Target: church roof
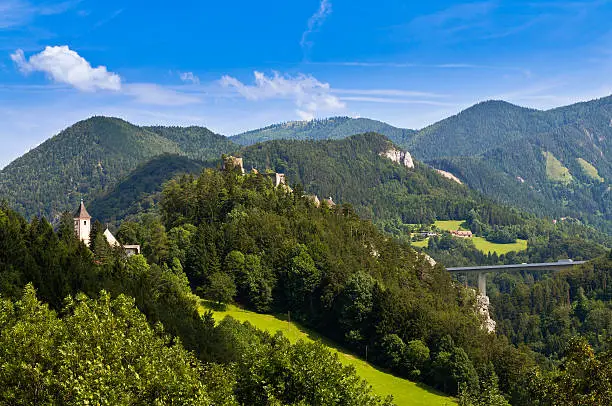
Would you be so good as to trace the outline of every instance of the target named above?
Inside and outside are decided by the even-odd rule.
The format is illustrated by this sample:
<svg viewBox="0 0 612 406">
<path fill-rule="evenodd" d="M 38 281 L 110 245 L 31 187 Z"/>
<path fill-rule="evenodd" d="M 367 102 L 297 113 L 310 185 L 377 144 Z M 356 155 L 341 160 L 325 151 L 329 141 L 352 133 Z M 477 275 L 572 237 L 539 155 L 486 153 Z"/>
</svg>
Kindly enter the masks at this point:
<svg viewBox="0 0 612 406">
<path fill-rule="evenodd" d="M 81 201 L 80 206 L 74 214 L 74 218 L 85 219 L 91 219 L 91 217 L 87 211 L 82 200 Z"/>
</svg>

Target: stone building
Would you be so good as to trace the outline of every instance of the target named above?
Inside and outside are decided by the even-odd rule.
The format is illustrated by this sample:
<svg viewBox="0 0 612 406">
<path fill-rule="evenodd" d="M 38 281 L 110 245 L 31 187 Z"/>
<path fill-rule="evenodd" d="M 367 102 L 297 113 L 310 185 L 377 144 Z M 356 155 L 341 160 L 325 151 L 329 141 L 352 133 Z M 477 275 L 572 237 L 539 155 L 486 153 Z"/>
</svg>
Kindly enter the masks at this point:
<svg viewBox="0 0 612 406">
<path fill-rule="evenodd" d="M 222 166 L 224 170 L 228 170 L 234 168 L 240 168 L 241 173 L 244 175 L 245 171 L 243 163 L 243 158 L 236 157 L 232 156 L 224 156 L 223 159 L 223 166 Z"/>
<path fill-rule="evenodd" d="M 82 199 L 80 205 L 74 215 L 74 227 L 75 235 L 89 247 L 91 246 L 90 236 L 91 230 L 91 217 L 86 209 Z M 123 245 L 117 241 L 108 228 L 102 233 L 111 247 L 122 247 L 124 250 L 127 256 L 129 256 L 141 253 L 140 245 Z"/>
</svg>

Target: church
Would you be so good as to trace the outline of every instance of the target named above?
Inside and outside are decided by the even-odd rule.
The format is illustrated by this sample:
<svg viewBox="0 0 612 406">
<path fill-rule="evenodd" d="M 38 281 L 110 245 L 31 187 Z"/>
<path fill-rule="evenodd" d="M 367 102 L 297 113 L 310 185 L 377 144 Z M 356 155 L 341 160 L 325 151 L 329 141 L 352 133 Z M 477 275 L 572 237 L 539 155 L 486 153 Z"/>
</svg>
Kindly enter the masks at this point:
<svg viewBox="0 0 612 406">
<path fill-rule="evenodd" d="M 90 240 L 91 224 L 91 217 L 86 209 L 83 201 L 81 200 L 80 206 L 73 215 L 75 235 L 89 247 L 91 244 Z M 119 243 L 107 227 L 104 232 L 104 236 L 111 247 L 122 247 L 128 257 L 134 255 L 141 253 L 140 245 L 123 245 Z"/>
</svg>

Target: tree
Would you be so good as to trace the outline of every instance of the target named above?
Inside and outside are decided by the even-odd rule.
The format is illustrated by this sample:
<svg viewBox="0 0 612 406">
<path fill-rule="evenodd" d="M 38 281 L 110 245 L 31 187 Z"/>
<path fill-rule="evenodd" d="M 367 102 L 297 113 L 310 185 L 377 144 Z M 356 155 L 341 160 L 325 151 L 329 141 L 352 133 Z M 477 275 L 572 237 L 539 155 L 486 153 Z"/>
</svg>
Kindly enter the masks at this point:
<svg viewBox="0 0 612 406">
<path fill-rule="evenodd" d="M 307 249 L 304 245 L 300 244 L 294 248 L 294 253 L 290 260 L 287 275 L 287 282 L 289 302 L 295 308 L 299 308 L 307 297 L 314 291 L 320 282 L 321 274 L 317 268 L 311 256 L 308 254 Z"/>
<path fill-rule="evenodd" d="M 405 354 L 404 367 L 407 371 L 411 379 L 415 380 L 420 378 L 423 370 L 430 358 L 430 351 L 426 344 L 419 340 L 413 340 L 406 343 Z"/>
<path fill-rule="evenodd" d="M 478 387 L 478 376 L 474 367 L 471 361 L 463 349 L 459 347 L 454 347 L 450 352 L 444 351 L 440 351 L 435 357 L 432 364 L 433 381 L 442 389 L 446 392 L 456 394 L 462 389 L 470 391 Z"/>
<path fill-rule="evenodd" d="M 206 291 L 207 297 L 215 301 L 219 304 L 224 303 L 230 303 L 236 294 L 236 286 L 231 276 L 227 274 L 219 272 L 216 272 L 209 276 L 209 285 Z"/>
</svg>

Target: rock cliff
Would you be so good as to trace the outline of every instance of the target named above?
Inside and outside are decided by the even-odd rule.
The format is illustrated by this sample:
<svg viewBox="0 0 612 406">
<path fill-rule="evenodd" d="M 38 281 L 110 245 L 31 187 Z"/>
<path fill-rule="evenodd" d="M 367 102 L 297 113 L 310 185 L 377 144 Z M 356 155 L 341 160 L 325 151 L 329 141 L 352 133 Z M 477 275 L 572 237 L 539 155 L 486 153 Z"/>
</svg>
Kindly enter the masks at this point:
<svg viewBox="0 0 612 406">
<path fill-rule="evenodd" d="M 405 151 L 398 150 L 394 148 L 392 148 L 384 152 L 381 152 L 379 155 L 387 158 L 399 164 L 403 165 L 408 168 L 414 168 L 414 163 L 411 156 L 409 152 Z"/>
</svg>

